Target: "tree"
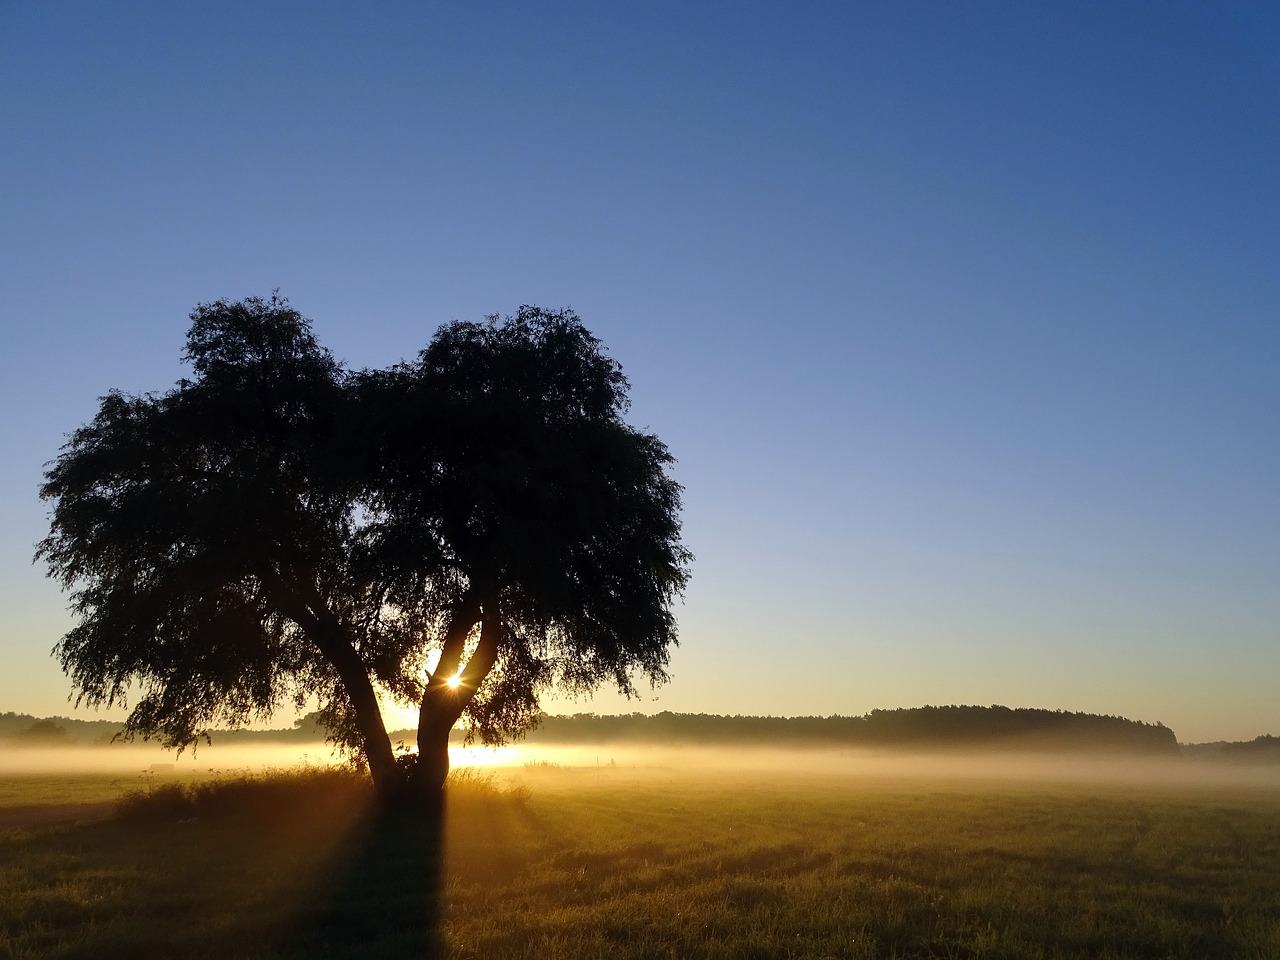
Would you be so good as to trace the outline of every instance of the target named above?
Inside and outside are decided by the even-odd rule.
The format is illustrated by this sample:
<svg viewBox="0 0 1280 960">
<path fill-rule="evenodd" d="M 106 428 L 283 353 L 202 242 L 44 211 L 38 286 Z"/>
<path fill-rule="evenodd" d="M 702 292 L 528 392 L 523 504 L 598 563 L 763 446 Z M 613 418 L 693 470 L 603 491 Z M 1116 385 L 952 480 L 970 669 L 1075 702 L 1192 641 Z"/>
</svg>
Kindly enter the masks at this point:
<svg viewBox="0 0 1280 960">
<path fill-rule="evenodd" d="M 67 729 L 52 719 L 42 719 L 34 722 L 31 726 L 20 732 L 14 737 L 14 741 L 20 745 L 25 746 L 50 747 L 55 746 L 70 746 L 73 742 Z"/>
<path fill-rule="evenodd" d="M 671 606 L 686 584 L 691 556 L 679 541 L 680 488 L 666 473 L 672 459 L 660 440 L 625 424 L 627 380 L 574 314 L 524 307 L 514 319 L 446 325 L 414 362 L 379 371 L 346 372 L 315 340 L 309 322 L 278 297 L 199 305 L 192 314 L 185 357 L 195 376 L 158 395 L 107 394 L 94 420 L 74 432 L 48 471 L 40 495 L 53 503 L 51 530 L 36 552 L 71 595 L 78 622 L 54 649 L 82 701 L 92 706 L 119 704 L 138 691 L 125 731 L 182 748 L 217 722 L 234 726 L 316 697 L 332 738 L 366 762 L 384 798 L 437 797 L 448 772 L 448 734 L 463 716 L 485 743 L 517 735 L 536 719 L 538 695 L 554 685 L 585 691 L 609 680 L 629 694 L 637 672 L 661 683 L 676 634 Z M 420 712 L 417 758 L 397 763 L 381 715 L 379 697 L 417 704 Z"/>
<path fill-rule="evenodd" d="M 680 488 L 665 472 L 672 459 L 661 441 L 624 423 L 628 384 L 619 367 L 573 313 L 525 308 L 504 323 L 452 323 L 441 330 L 415 363 L 361 377 L 357 387 L 373 431 L 370 500 L 381 521 L 372 531 L 372 549 L 385 560 L 393 600 L 399 609 L 413 608 L 439 625 L 440 657 L 418 697 L 421 783 L 434 791 L 447 772 L 449 731 L 464 714 L 484 743 L 501 742 L 536 720 L 538 693 L 552 685 L 583 692 L 610 681 L 629 694 L 634 671 L 660 682 L 676 632 L 670 604 L 685 586 L 690 555 L 679 542 Z"/>
</svg>

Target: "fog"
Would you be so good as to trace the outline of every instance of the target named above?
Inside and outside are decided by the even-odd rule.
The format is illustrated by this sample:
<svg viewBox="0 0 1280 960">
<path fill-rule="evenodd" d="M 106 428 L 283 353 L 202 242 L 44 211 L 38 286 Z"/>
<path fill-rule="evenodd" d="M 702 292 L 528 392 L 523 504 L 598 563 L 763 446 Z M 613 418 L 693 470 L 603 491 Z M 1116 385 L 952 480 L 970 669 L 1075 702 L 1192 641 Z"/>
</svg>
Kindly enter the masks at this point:
<svg viewBox="0 0 1280 960">
<path fill-rule="evenodd" d="M 556 771 L 617 775 L 664 775 L 679 779 L 708 775 L 740 775 L 755 782 L 847 781 L 850 785 L 1004 783 L 1192 787 L 1244 787 L 1280 791 L 1280 764 L 1242 764 L 1181 757 L 1159 758 L 1086 756 L 1077 754 L 932 753 L 820 748 L 657 746 L 630 743 L 578 745 L 519 744 L 497 748 L 452 746 L 453 767 L 483 767 L 502 775 Z M 326 743 L 205 744 L 180 754 L 155 746 L 134 744 L 91 747 L 0 748 L 0 775 L 48 773 L 180 774 L 233 773 L 340 763 L 341 759 Z"/>
<path fill-rule="evenodd" d="M 135 773 L 172 765 L 174 772 L 208 772 L 260 771 L 269 768 L 293 767 L 302 764 L 332 764 L 339 760 L 328 745 L 319 743 L 262 744 L 201 746 L 194 750 L 188 749 L 179 754 L 155 745 L 134 744 L 88 747 L 65 746 L 0 748 L 0 775 L 30 773 Z"/>
<path fill-rule="evenodd" d="M 699 772 L 748 775 L 759 783 L 775 778 L 790 782 L 805 780 L 847 781 L 852 784 L 998 783 L 1192 787 L 1244 787 L 1280 790 L 1280 764 L 1254 765 L 1177 757 L 1161 758 L 1092 756 L 1077 754 L 962 752 L 937 753 L 822 748 L 645 746 L 626 745 L 520 746 L 515 755 L 520 765 L 557 764 L 562 767 L 604 771 L 616 769 L 691 774 Z"/>
</svg>

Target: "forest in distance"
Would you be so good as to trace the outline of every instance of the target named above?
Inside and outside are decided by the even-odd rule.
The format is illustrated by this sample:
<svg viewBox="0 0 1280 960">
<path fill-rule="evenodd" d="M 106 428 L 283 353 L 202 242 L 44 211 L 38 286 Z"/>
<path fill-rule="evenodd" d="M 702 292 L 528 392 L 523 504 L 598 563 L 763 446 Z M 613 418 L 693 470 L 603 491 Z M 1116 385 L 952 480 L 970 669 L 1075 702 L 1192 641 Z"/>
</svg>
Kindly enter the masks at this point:
<svg viewBox="0 0 1280 960">
<path fill-rule="evenodd" d="M 661 713 L 545 715 L 522 742 L 532 745 L 774 746 L 911 750 L 1014 750 L 1022 752 L 1062 752 L 1229 760 L 1240 762 L 1280 763 L 1280 737 L 1265 734 L 1244 742 L 1180 743 L 1174 731 L 1164 725 L 1090 713 L 1000 706 L 949 705 L 875 710 L 862 716 L 794 717 Z M 109 746 L 124 727 L 116 721 L 36 716 L 9 711 L 0 713 L 0 748 L 56 748 L 60 746 Z M 288 728 L 260 730 L 245 729 L 209 731 L 216 744 L 311 743 L 324 741 L 325 730 L 310 713 Z M 413 742 L 414 730 L 392 730 L 392 741 Z M 461 743 L 465 732 L 457 730 L 455 740 Z"/>
</svg>

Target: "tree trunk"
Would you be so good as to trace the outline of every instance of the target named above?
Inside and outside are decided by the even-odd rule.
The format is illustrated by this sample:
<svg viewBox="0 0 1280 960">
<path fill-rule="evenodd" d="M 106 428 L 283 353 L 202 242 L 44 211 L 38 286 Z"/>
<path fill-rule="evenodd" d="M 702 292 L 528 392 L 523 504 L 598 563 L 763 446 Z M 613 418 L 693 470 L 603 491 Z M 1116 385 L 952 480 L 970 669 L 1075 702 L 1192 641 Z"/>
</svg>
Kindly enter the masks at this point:
<svg viewBox="0 0 1280 960">
<path fill-rule="evenodd" d="M 365 754 L 376 791 L 385 799 L 398 791 L 403 780 L 403 776 L 395 758 L 381 713 L 381 707 L 365 666 L 345 637 L 328 637 L 328 643 L 321 648 L 335 668 L 354 710 L 357 724 L 363 741 Z"/>
<path fill-rule="evenodd" d="M 449 742 L 452 725 L 445 727 L 441 724 L 437 724 L 424 733 L 420 728 L 418 740 L 419 755 L 413 775 L 414 793 L 426 802 L 441 795 L 450 769 Z"/>
<path fill-rule="evenodd" d="M 474 623 L 459 617 L 450 625 L 440 663 L 435 673 L 428 679 L 421 703 L 417 739 L 418 757 L 412 776 L 411 793 L 420 803 L 443 810 L 443 794 L 450 767 L 449 750 L 450 733 L 496 662 L 501 633 L 496 603 L 486 604 L 477 648 L 465 666 L 455 674 L 461 655 L 461 646 Z"/>
<path fill-rule="evenodd" d="M 268 571 L 262 574 L 275 602 L 304 630 L 311 641 L 334 668 L 352 705 L 375 789 L 384 801 L 398 793 L 404 778 L 396 761 L 381 713 L 381 708 L 367 667 L 360 657 L 345 625 L 328 608 L 319 592 L 313 588 L 304 596 L 288 585 L 275 572 Z"/>
</svg>

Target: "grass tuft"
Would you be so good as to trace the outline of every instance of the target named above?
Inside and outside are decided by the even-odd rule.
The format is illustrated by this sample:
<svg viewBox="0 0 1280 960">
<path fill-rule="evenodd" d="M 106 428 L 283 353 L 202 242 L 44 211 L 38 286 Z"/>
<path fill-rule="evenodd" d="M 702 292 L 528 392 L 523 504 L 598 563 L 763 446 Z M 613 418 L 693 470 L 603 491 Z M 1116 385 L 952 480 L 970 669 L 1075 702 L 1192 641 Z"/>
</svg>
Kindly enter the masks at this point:
<svg viewBox="0 0 1280 960">
<path fill-rule="evenodd" d="M 472 767 L 464 767 L 451 770 L 447 782 L 447 788 L 451 803 L 472 803 L 485 799 L 500 800 L 522 806 L 530 801 L 532 794 L 527 785 L 515 784 L 501 780 L 491 771 L 485 771 Z"/>
<path fill-rule="evenodd" d="M 171 782 L 128 791 L 117 802 L 116 819 L 136 823 L 182 822 L 233 818 L 257 821 L 286 817 L 322 815 L 340 810 L 361 811 L 373 805 L 373 786 L 366 773 L 344 766 L 291 769 L 271 769 L 258 773 L 245 773 L 193 782 Z M 502 782 L 491 772 L 464 767 L 450 771 L 447 790 L 451 801 L 468 805 L 490 800 L 524 805 L 532 794 L 527 786 Z"/>
<path fill-rule="evenodd" d="M 363 809 L 372 801 L 372 786 L 366 774 L 345 767 L 310 767 L 293 770 L 268 770 L 258 774 L 247 773 L 195 782 L 162 784 L 128 792 L 117 803 L 116 818 L 130 822 L 168 822 L 207 819 L 245 818 L 255 820 L 302 814 L 314 814 L 337 809 Z"/>
</svg>

